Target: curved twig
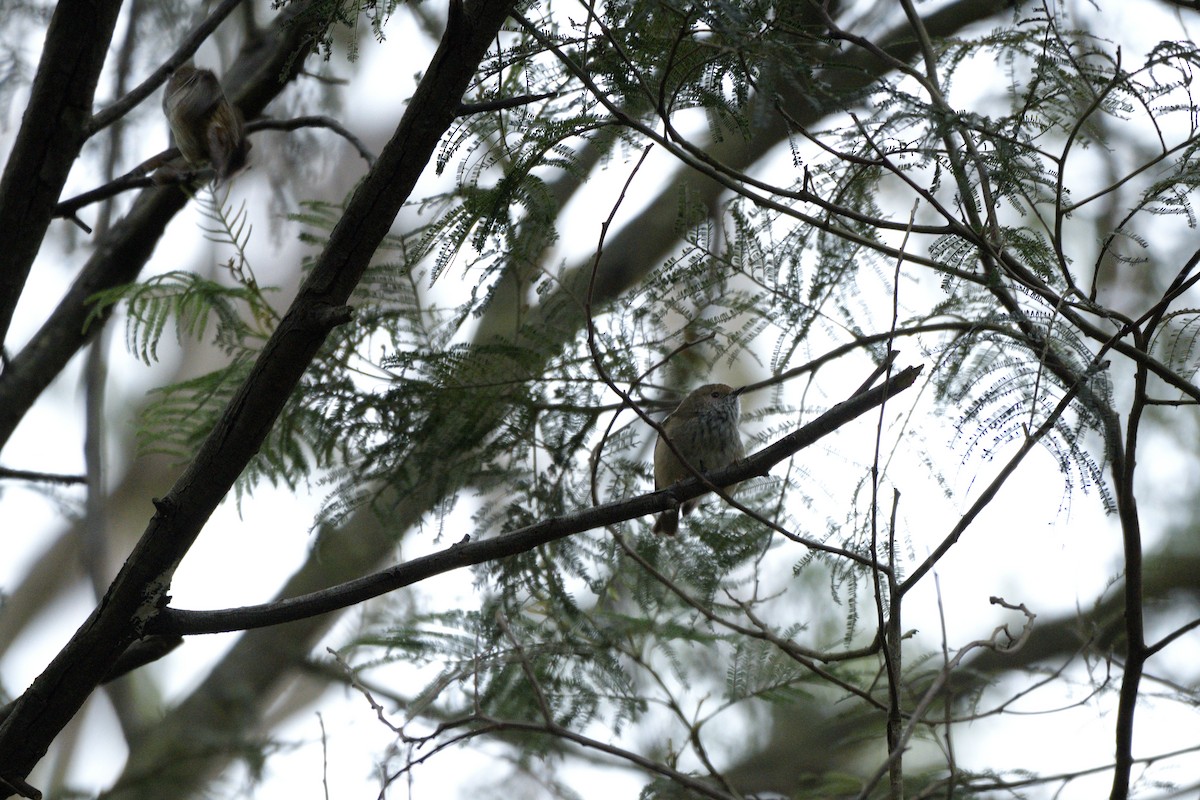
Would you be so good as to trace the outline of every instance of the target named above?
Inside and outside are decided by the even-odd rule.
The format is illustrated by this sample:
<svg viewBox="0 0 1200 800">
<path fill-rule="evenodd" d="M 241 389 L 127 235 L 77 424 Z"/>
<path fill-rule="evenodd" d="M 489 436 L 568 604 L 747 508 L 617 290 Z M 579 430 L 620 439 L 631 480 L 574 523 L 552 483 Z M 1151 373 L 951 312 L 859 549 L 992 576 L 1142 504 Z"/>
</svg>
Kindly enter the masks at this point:
<svg viewBox="0 0 1200 800">
<path fill-rule="evenodd" d="M 375 154 L 356 136 L 347 129 L 339 122 L 331 117 L 323 115 L 310 115 L 284 120 L 278 120 L 267 118 L 262 118 L 251 121 L 246 124 L 247 133 L 262 130 L 292 131 L 305 127 L 319 127 L 328 129 L 338 134 L 351 144 L 369 166 L 374 166 L 376 159 Z"/>
</svg>

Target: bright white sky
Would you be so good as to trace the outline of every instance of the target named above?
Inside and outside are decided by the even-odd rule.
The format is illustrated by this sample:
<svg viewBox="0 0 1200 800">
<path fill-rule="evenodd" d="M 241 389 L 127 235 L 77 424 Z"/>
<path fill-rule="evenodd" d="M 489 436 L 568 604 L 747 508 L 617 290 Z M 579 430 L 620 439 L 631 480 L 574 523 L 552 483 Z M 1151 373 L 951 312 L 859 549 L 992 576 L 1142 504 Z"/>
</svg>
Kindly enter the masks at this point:
<svg viewBox="0 0 1200 800">
<path fill-rule="evenodd" d="M 1088 602 L 1119 568 L 1119 543 L 1115 527 L 1103 515 L 1095 495 L 1076 494 L 1068 510 L 1061 511 L 1061 479 L 1049 456 L 1039 450 L 938 569 L 942 595 L 955 601 L 944 609 L 950 641 L 956 646 L 988 635 L 999 622 L 1021 623 L 1016 614 L 1000 614 L 987 600 L 994 593 L 1014 602 L 1031 602 L 1046 618 Z M 180 608 L 216 608 L 264 602 L 304 558 L 311 542 L 307 532 L 322 496 L 300 497 L 267 488 L 260 491 L 238 511 L 231 501 L 222 506 L 177 574 L 172 593 Z M 295 747 L 269 759 L 264 783 L 254 788 L 236 778 L 226 796 L 319 798 L 325 761 L 331 797 L 373 797 L 378 790 L 376 763 L 393 739 L 358 694 L 332 691 L 317 706 L 329 737 L 323 754 L 320 720 L 310 709 L 283 726 L 280 735 Z M 1088 704 L 1070 713 L 1011 717 L 989 724 L 990 737 L 960 737 L 961 762 L 981 767 L 1024 767 L 1053 773 L 1097 764 L 1112 752 L 1112 708 Z M 402 111 L 416 74 L 432 51 L 401 8 L 389 23 L 385 44 L 365 43 L 356 98 L 341 119 L 378 151 Z M 2 456 L 5 467 L 61 472 L 82 471 L 82 405 L 79 358 L 22 425 Z M 908 486 L 901 480 L 901 515 L 917 559 L 932 549 L 998 466 L 973 459 L 949 478 L 966 495 L 949 504 L 916 465 L 892 474 L 912 476 Z M 0 590 L 9 590 L 60 528 L 62 508 L 42 494 L 10 482 L 0 488 L 0 518 L 9 520 L 5 559 L 0 560 Z M 3 662 L 2 685 L 8 692 L 19 692 L 48 661 L 92 607 L 92 596 L 81 589 L 71 601 L 46 610 L 43 622 L 15 645 Z M 415 771 L 413 797 L 471 796 L 495 776 L 494 748 L 480 741 L 443 755 Z M 24 341 L 70 282 L 85 254 L 63 251 L 51 243 L 41 253 L 13 327 L 14 341 Z M 1155 40 L 1176 36 L 1180 23 L 1157 2 L 1116 3 L 1106 2 L 1102 29 L 1121 36 L 1129 64 Z M 1141 480 L 1157 490 L 1143 509 L 1148 545 L 1168 522 L 1154 511 L 1195 490 L 1194 479 L 1178 480 L 1182 462 L 1169 441 L 1144 443 Z M 189 639 L 183 647 L 151 668 L 169 701 L 186 695 L 234 638 L 224 635 Z M 116 776 L 125 753 L 105 731 L 114 723 L 105 702 L 92 702 L 83 724 L 89 755 L 76 777 L 79 786 L 101 788 Z M 1169 703 L 1145 702 L 1139 717 L 1138 755 L 1191 745 L 1197 737 L 1194 714 Z M 130 423 L 125 413 L 168 370 L 148 369 L 126 355 L 121 334 L 112 338 L 110 424 L 119 430 Z M 266 217 L 256 220 L 250 258 L 262 284 L 287 284 L 302 255 L 289 228 L 273 233 Z M 194 267 L 225 258 L 202 241 L 195 214 L 184 213 L 172 224 L 151 265 L 151 271 Z M 644 778 L 626 770 L 578 766 L 571 777 L 584 798 L 635 797 Z M 470 605 L 475 596 L 470 573 L 463 570 L 422 584 L 423 602 L 433 609 Z M 941 629 L 932 581 L 907 600 L 908 624 L 934 645 Z M 233 183 L 233 202 L 266 209 L 268 196 L 261 165 Z M 608 209 L 629 168 L 615 163 L 611 185 L 588 185 L 587 206 Z M 869 453 L 873 424 L 861 421 L 839 437 L 836 450 Z M 1108 775 L 1069 784 L 1060 798 L 1091 798 L 1107 794 Z M 165 145 L 165 125 L 153 112 L 142 117 L 147 154 Z M 1200 658 L 1195 641 L 1175 644 L 1164 664 L 1194 665 Z M 1164 768 L 1176 781 L 1197 781 L 1200 768 L 1194 760 L 1169 762 Z M 1034 694 L 1017 705 L 1019 711 L 1043 710 L 1064 704 L 1063 696 Z M 585 209 L 577 215 L 578 240 L 594 248 L 597 220 Z M 314 187 L 345 186 L 358 175 L 312 175 Z M 398 666 L 388 673 L 408 687 L 423 672 Z M 354 626 L 354 614 L 331 633 L 328 642 L 339 645 Z M 24 101 L 18 97 L 0 141 L 9 141 Z M 75 176 L 66 194 L 94 186 L 94 176 Z M 962 454 L 951 448 L 948 420 L 944 463 L 956 463 Z M 406 544 L 408 557 L 435 548 L 431 541 Z M 656 164 L 649 162 L 637 180 L 653 187 Z M 316 133 L 332 149 L 346 146 L 330 134 Z M 844 374 L 845 393 L 858 384 L 862 375 Z M 351 70 L 336 58 L 329 70 L 346 76 Z M 980 564 L 993 565 L 993 580 L 980 579 Z M 903 364 L 916 363 L 920 353 L 906 347 Z M 121 474 L 120 453 L 114 451 L 110 474 Z M 325 188 L 314 188 L 307 196 L 339 197 Z M 214 67 L 213 54 L 201 51 L 199 63 Z M 172 347 L 164 345 L 163 360 L 170 365 Z M 404 789 L 395 785 L 388 796 L 404 797 Z M 980 85 L 987 87 L 990 74 L 984 65 Z M 62 492 L 74 507 L 78 494 Z M 52 227 L 52 242 L 66 224 Z"/>
</svg>

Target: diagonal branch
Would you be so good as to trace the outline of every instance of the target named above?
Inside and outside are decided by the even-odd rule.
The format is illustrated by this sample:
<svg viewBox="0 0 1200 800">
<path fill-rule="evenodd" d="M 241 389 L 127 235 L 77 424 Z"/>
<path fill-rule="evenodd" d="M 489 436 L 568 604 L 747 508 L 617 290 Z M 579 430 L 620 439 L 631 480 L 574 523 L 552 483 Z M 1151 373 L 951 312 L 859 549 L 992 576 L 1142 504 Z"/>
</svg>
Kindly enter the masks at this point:
<svg viewBox="0 0 1200 800">
<path fill-rule="evenodd" d="M 95 334 L 111 312 L 101 312 L 93 324 L 86 324 L 94 309 L 90 299 L 98 292 L 133 281 L 150 257 L 167 225 L 187 202 L 187 195 L 176 186 L 160 186 L 141 191 L 127 214 L 94 243 L 94 250 L 67 293 L 25 347 L 10 360 L 0 374 L 0 450 L 31 406 L 74 356 Z M 245 116 L 256 117 L 299 71 L 311 42 L 310 29 L 303 21 L 315 0 L 294 4 L 276 18 L 270 34 L 263 37 L 259 47 L 244 51 L 225 76 L 225 85 Z M 7 271 L 0 268 L 0 284 L 6 279 Z M 53 213 L 55 195 L 47 213 Z"/>
<path fill-rule="evenodd" d="M 90 117 L 95 90 L 115 28 L 122 0 L 63 0 L 57 4 L 48 29 L 42 55 L 22 123 L 0 181 L 0 230 L 4 230 L 5 243 L 0 263 L 0 345 L 5 341 L 15 308 L 52 217 L 53 206 L 87 137 L 86 125 Z"/>
<path fill-rule="evenodd" d="M 89 122 L 89 135 L 103 129 L 122 117 L 142 102 L 167 81 L 172 72 L 189 60 L 226 17 L 245 0 L 223 0 L 220 4 L 189 32 L 169 59 L 141 83 L 108 107 L 95 114 Z"/>
<path fill-rule="evenodd" d="M 0 730 L 0 776 L 25 777 L 118 658 L 165 602 L 172 575 L 198 536 L 200 530 L 258 448 L 331 328 L 350 319 L 345 303 L 456 114 L 459 101 L 512 6 L 511 0 L 480 0 L 467 8 L 453 1 L 446 33 L 394 134 L 374 168 L 356 190 L 327 245 L 248 376 L 187 469 L 168 494 L 156 503 L 157 512 L 103 600 L 64 648 L 19 699 Z"/>
<path fill-rule="evenodd" d="M 262 605 L 215 611 L 162 610 L 146 627 L 147 632 L 179 634 L 215 633 L 275 625 L 341 609 L 452 570 L 515 555 L 568 536 L 659 512 L 709 491 L 706 484 L 731 485 L 756 476 L 764 476 L 779 463 L 875 407 L 885 399 L 912 386 L 921 371 L 921 367 L 908 367 L 878 386 L 858 394 L 837 405 L 813 421 L 736 464 L 708 475 L 706 480 L 693 478 L 666 489 L 536 523 L 496 538 L 474 542 L 464 541 L 441 551 L 326 590 Z"/>
</svg>

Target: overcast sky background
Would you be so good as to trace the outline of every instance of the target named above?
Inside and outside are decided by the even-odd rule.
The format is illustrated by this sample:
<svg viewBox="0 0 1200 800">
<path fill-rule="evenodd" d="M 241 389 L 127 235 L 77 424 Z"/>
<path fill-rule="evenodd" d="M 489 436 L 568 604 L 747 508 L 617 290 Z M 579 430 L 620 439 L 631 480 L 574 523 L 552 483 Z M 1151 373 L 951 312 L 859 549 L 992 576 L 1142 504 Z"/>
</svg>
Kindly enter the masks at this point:
<svg viewBox="0 0 1200 800">
<path fill-rule="evenodd" d="M 1088 603 L 1120 568 L 1120 535 L 1094 495 L 1075 494 L 1065 509 L 1060 472 L 1047 453 L 1038 450 L 937 570 L 942 596 L 956 600 L 942 610 L 952 647 L 989 635 L 996 624 L 1021 620 L 988 604 L 990 594 L 1025 603 L 1048 617 Z M 308 497 L 265 486 L 238 508 L 230 499 L 219 509 L 174 578 L 173 606 L 190 609 L 217 608 L 264 602 L 306 557 L 312 520 L 325 494 L 320 486 Z M 373 765 L 394 739 L 356 692 L 330 690 L 313 710 L 300 714 L 279 731 L 294 747 L 271 757 L 261 786 L 234 777 L 229 796 L 321 798 L 324 762 L 332 798 L 374 797 L 379 788 Z M 1080 699 L 1036 692 L 1017 704 L 1013 715 L 988 723 L 988 735 L 959 735 L 961 763 L 979 767 L 1023 767 L 1051 773 L 1096 766 L 1111 754 L 1116 696 L 1060 714 L 1030 714 Z M 347 110 L 335 115 L 378 151 L 389 136 L 433 47 L 401 7 L 388 24 L 385 43 L 364 42 L 361 63 L 352 67 L 339 55 L 326 69 L 354 79 Z M 0 459 L 6 467 L 67 473 L 83 471 L 82 357 L 76 360 L 21 425 Z M 927 432 L 929 448 L 943 447 L 956 497 L 950 502 L 922 475 L 900 486 L 909 547 L 919 560 L 935 545 L 1003 462 L 965 461 L 952 443 L 954 414 L 945 415 L 945 434 Z M 0 485 L 0 519 L 6 519 L 5 558 L 0 560 L 0 590 L 10 590 L 61 528 L 63 511 L 79 512 L 80 490 L 41 491 L 10 481 Z M 306 249 L 295 240 L 296 227 L 284 223 L 272 230 L 263 158 L 269 133 L 256 136 L 251 170 L 234 181 L 231 202 L 256 209 L 250 255 L 260 283 L 291 286 Z M 40 671 L 95 605 L 82 583 L 72 601 L 47 608 L 40 624 L 17 642 L 0 665 L 0 682 L 8 693 L 19 693 Z M 86 255 L 85 237 L 71 253 L 61 244 L 68 224 L 58 220 L 52 228 L 12 325 L 13 351 L 29 337 L 69 284 Z M 1170 522 L 1169 512 L 1197 489 L 1190 465 L 1169 440 L 1143 442 L 1140 477 L 1151 501 L 1142 506 L 1148 550 Z M 478 739 L 414 771 L 413 797 L 470 796 L 495 775 L 497 747 Z M 147 369 L 126 352 L 120 319 L 110 341 L 109 418 L 113 438 L 126 439 L 130 409 L 169 372 L 174 346 L 168 335 L 160 351 L 164 365 Z M 1158 2 L 1106 2 L 1102 16 L 1089 18 L 1123 48 L 1127 64 L 1135 63 L 1156 40 L 1180 36 L 1180 18 Z M 125 755 L 105 700 L 98 692 L 82 719 L 89 757 L 76 775 L 77 785 L 99 789 L 115 779 Z M 167 701 L 186 695 L 234 639 L 234 634 L 196 637 L 149 669 L 162 684 Z M 1197 712 L 1147 698 L 1139 708 L 1136 755 L 1168 751 L 1197 743 Z M 204 241 L 193 208 L 173 221 L 146 274 L 221 262 L 229 253 Z M 309 195 L 336 200 L 365 167 L 342 140 L 318 131 L 321 146 L 345 155 L 315 160 Z M 607 211 L 633 163 L 612 163 L 610 184 L 590 186 L 582 195 L 590 209 L 575 209 L 570 237 L 584 251 L 594 248 L 599 224 L 595 208 Z M 646 779 L 639 773 L 578 765 L 574 786 L 584 798 L 634 797 Z M 461 571 L 422 583 L 420 603 L 430 609 L 469 606 L 478 600 L 470 571 Z M 916 628 L 927 646 L 937 647 L 941 623 L 932 580 L 906 600 L 907 628 Z M 155 95 L 140 114 L 131 141 L 144 141 L 145 157 L 165 147 L 166 133 Z M 1172 646 L 1155 668 L 1188 676 L 1200 656 L 1194 635 Z M 873 418 L 818 446 L 818 458 L 844 446 L 857 454 L 874 439 Z M 1069 784 L 1058 796 L 1066 800 L 1107 795 L 1109 774 Z M 1200 760 L 1176 759 L 1156 767 L 1184 784 L 1200 781 Z M 634 215 L 639 183 L 648 197 L 659 173 L 653 160 L 641 172 L 621 217 Z M 402 554 L 408 558 L 446 546 L 427 537 L 407 537 Z M 361 613 L 353 610 L 326 639 L 338 646 L 355 630 Z M 15 98 L 0 143 L 7 153 L 25 98 Z M 401 687 L 433 673 L 400 666 L 387 670 Z M 67 197 L 97 184 L 97 175 L 79 172 L 68 183 Z M 979 90 L 995 91 L 995 66 L 980 65 Z M 126 451 L 112 447 L 109 475 L 120 476 Z M 847 369 L 840 378 L 848 395 L 864 373 Z M 921 363 L 921 353 L 906 346 L 901 364 Z M 199 65 L 220 68 L 208 47 L 197 58 Z M 460 272 L 443 277 L 440 290 L 452 293 Z M 468 509 L 457 516 L 463 533 L 472 532 Z M 287 305 L 290 288 L 277 297 L 276 308 Z M 1075 12 L 1089 19 L 1086 3 L 1074 3 Z M 956 93 L 975 89 L 959 77 Z M 388 797 L 404 797 L 407 791 L 394 785 Z M 329 736 L 323 753 L 321 719 Z M 145 519 L 153 513 L 147 496 Z"/>
</svg>

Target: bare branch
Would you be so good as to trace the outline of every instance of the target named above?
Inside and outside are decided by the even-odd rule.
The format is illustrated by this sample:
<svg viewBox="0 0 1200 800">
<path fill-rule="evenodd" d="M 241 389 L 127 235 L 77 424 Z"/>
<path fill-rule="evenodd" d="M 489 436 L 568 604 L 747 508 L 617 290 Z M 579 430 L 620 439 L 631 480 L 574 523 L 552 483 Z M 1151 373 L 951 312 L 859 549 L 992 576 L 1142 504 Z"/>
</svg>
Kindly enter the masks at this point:
<svg viewBox="0 0 1200 800">
<path fill-rule="evenodd" d="M 15 469 L 0 467 L 0 480 L 4 479 L 72 485 L 88 483 L 85 475 L 67 475 Z"/>
<path fill-rule="evenodd" d="M 163 85 L 176 69 L 192 58 L 202 44 L 234 9 L 243 4 L 244 0 L 222 0 L 183 40 L 171 57 L 140 84 L 118 100 L 94 116 L 87 125 L 89 136 L 108 126 L 128 113 L 152 94 L 159 86 Z"/>
<path fill-rule="evenodd" d="M 523 95 L 507 98 L 499 98 L 492 100 L 473 103 L 460 103 L 457 112 L 459 116 L 464 116 L 514 108 L 534 103 L 557 96 L 556 92 L 548 92 L 539 94 Z"/>
<path fill-rule="evenodd" d="M 305 127 L 317 127 L 329 129 L 346 139 L 366 162 L 370 166 L 374 165 L 376 157 L 364 143 L 347 129 L 339 122 L 331 117 L 320 115 L 310 115 L 284 120 L 276 120 L 268 118 L 260 118 L 247 123 L 246 128 L 247 133 L 262 130 L 292 131 Z"/>
<path fill-rule="evenodd" d="M 689 479 L 670 488 L 551 519 L 490 539 L 474 542 L 468 538 L 444 550 L 326 590 L 262 605 L 216 611 L 188 611 L 166 608 L 147 624 L 147 631 L 188 635 L 239 630 L 268 626 L 338 610 L 452 570 L 514 555 L 571 535 L 659 512 L 707 491 L 706 483 L 729 486 L 755 476 L 764 476 L 775 465 L 880 404 L 886 398 L 910 388 L 922 370 L 912 366 L 899 372 L 881 385 L 838 404 L 813 421 L 735 465 L 707 474 L 707 480 Z M 813 541 L 812 546 L 827 550 L 842 551 Z"/>
</svg>

